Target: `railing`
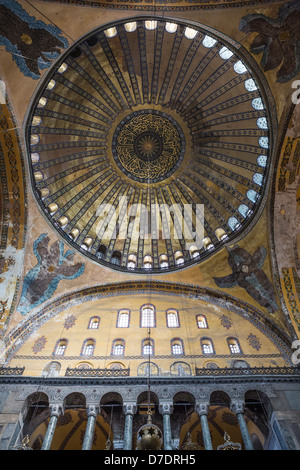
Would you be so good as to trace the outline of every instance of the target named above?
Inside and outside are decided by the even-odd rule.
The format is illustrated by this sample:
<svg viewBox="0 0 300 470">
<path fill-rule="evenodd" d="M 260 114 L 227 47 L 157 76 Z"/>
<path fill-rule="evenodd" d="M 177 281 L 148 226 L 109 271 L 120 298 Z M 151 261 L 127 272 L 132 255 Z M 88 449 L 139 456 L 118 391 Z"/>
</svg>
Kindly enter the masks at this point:
<svg viewBox="0 0 300 470">
<path fill-rule="evenodd" d="M 284 367 L 262 367 L 240 368 L 217 368 L 213 369 L 195 368 L 195 376 L 211 376 L 215 375 L 219 376 L 236 375 L 296 375 L 300 375 L 300 369 L 296 367 L 290 366 Z"/>
<path fill-rule="evenodd" d="M 25 369 L 25 367 L 0 367 L 0 375 L 22 375 Z"/>
<path fill-rule="evenodd" d="M 65 374 L 65 376 L 79 377 L 126 377 L 130 375 L 130 369 L 87 369 L 71 368 L 67 368 Z"/>
</svg>

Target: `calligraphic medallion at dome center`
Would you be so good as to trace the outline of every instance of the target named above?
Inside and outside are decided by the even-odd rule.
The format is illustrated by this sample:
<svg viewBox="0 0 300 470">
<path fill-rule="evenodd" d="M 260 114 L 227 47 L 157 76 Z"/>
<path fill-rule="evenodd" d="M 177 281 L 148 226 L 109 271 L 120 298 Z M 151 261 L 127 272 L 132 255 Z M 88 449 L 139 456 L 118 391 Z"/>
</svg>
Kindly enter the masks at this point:
<svg viewBox="0 0 300 470">
<path fill-rule="evenodd" d="M 159 111 L 149 110 L 140 110 L 132 113 L 120 122 L 114 134 L 112 147 L 114 159 L 119 168 L 123 171 L 125 175 L 137 181 L 154 183 L 168 178 L 180 165 L 183 159 L 185 150 L 185 141 L 183 132 L 177 121 L 167 114 Z"/>
</svg>

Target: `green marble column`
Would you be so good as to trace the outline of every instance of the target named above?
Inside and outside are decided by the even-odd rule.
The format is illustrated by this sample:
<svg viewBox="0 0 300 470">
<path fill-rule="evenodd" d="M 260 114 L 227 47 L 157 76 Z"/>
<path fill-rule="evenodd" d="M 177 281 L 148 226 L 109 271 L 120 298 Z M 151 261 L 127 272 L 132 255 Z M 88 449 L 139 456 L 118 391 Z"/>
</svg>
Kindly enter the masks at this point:
<svg viewBox="0 0 300 470">
<path fill-rule="evenodd" d="M 134 403 L 128 403 L 123 405 L 123 411 L 125 415 L 124 437 L 123 442 L 123 450 L 131 450 L 132 448 L 132 433 L 133 421 L 133 417 L 136 412 L 136 404 Z"/>
<path fill-rule="evenodd" d="M 213 450 L 209 426 L 207 417 L 208 411 L 209 403 L 205 402 L 198 402 L 196 406 L 196 411 L 200 418 L 201 424 L 202 433 L 205 450 Z"/>
<path fill-rule="evenodd" d="M 82 450 L 91 450 L 93 442 L 94 430 L 97 417 L 98 413 L 98 407 L 94 405 L 89 405 L 88 408 L 87 412 L 88 416 L 87 424 L 85 432 Z"/>
<path fill-rule="evenodd" d="M 172 445 L 172 444 L 171 422 L 170 417 L 173 411 L 173 404 L 171 403 L 160 403 L 159 408 L 159 412 L 162 414 L 163 418 L 163 436 L 164 440 L 163 442 L 164 448 L 164 450 L 173 450 Z"/>
<path fill-rule="evenodd" d="M 249 432 L 247 426 L 244 416 L 244 403 L 240 401 L 234 401 L 236 402 L 232 402 L 231 407 L 232 411 L 236 414 L 239 424 L 243 440 L 245 446 L 245 450 L 253 450 L 253 446 Z"/>
<path fill-rule="evenodd" d="M 53 405 L 51 406 L 50 407 L 50 419 L 43 442 L 41 449 L 42 450 L 50 450 L 52 441 L 54 434 L 58 418 L 62 412 L 62 406 L 60 405 Z"/>
</svg>

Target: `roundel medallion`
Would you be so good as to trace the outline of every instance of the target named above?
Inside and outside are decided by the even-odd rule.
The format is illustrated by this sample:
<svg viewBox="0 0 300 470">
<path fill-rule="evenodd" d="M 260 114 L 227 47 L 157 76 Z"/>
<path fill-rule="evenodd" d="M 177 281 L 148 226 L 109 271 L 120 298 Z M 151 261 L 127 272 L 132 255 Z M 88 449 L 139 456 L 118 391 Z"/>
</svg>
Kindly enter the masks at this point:
<svg viewBox="0 0 300 470">
<path fill-rule="evenodd" d="M 166 113 L 150 109 L 145 109 L 132 113 L 119 123 L 115 131 L 112 144 L 112 150 L 114 159 L 118 167 L 123 171 L 125 175 L 136 181 L 147 183 L 147 182 L 154 183 L 161 181 L 169 177 L 180 165 L 184 156 L 185 150 L 185 140 L 183 132 L 176 120 Z"/>
</svg>

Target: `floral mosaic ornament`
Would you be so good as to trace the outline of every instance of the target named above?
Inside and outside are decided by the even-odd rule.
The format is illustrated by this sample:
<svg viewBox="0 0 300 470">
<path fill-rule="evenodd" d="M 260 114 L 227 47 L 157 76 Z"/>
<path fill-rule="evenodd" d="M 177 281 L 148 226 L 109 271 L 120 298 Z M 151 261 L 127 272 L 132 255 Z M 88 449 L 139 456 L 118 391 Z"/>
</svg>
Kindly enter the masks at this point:
<svg viewBox="0 0 300 470">
<path fill-rule="evenodd" d="M 260 64 L 265 72 L 281 66 L 277 73 L 277 82 L 283 83 L 289 81 L 300 72 L 300 4 L 299 0 L 295 0 L 280 7 L 277 18 L 273 19 L 261 14 L 251 14 L 242 18 L 239 29 L 245 33 L 258 33 L 250 47 L 250 52 L 257 54 L 263 53 L 262 59 Z"/>
<path fill-rule="evenodd" d="M 249 344 L 252 348 L 257 350 L 258 351 L 261 347 L 261 343 L 258 337 L 255 335 L 251 333 L 250 333 L 247 338 L 247 339 L 249 342 Z"/>
<path fill-rule="evenodd" d="M 68 48 L 68 42 L 65 38 L 61 36 L 61 31 L 54 25 L 46 25 L 43 21 L 37 20 L 26 12 L 19 3 L 14 0 L 1 0 L 0 9 L 0 44 L 5 46 L 7 52 L 11 53 L 14 60 L 23 74 L 33 79 L 39 79 L 41 74 L 40 71 L 47 68 L 51 65 L 51 61 L 59 56 L 61 48 Z"/>
<path fill-rule="evenodd" d="M 77 318 L 73 315 L 71 315 L 67 317 L 64 323 L 64 328 L 67 329 L 68 329 L 75 325 L 76 319 Z"/>
<path fill-rule="evenodd" d="M 72 263 L 74 256 L 74 251 L 68 249 L 64 254 L 64 244 L 58 241 L 54 242 L 49 248 L 49 237 L 44 233 L 39 236 L 37 240 L 33 243 L 33 250 L 37 260 L 37 264 L 25 275 L 23 285 L 22 292 L 18 308 L 18 311 L 23 315 L 28 314 L 31 310 L 47 300 L 52 296 L 56 289 L 61 279 L 74 279 L 80 276 L 84 271 L 85 267 L 84 263 L 78 263 L 74 265 Z"/>
<path fill-rule="evenodd" d="M 32 347 L 32 351 L 36 354 L 42 350 L 45 347 L 47 340 L 45 336 L 41 336 L 43 337 L 38 338 L 34 343 Z"/>
</svg>

